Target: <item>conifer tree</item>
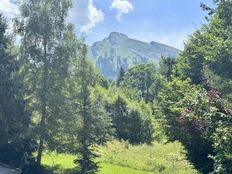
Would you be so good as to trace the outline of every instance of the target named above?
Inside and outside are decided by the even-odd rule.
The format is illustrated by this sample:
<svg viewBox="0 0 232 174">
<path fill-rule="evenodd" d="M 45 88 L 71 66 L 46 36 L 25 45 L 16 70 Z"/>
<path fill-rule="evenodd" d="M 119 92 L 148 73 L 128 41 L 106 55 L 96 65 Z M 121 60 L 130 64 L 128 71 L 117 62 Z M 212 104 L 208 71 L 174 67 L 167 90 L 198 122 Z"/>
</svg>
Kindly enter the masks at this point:
<svg viewBox="0 0 232 174">
<path fill-rule="evenodd" d="M 0 162 L 12 165 L 18 167 L 24 167 L 29 161 L 32 162 L 32 151 L 35 150 L 34 147 L 33 139 L 30 139 L 30 133 L 29 129 L 31 113 L 26 109 L 27 102 L 24 98 L 24 92 L 25 87 L 23 83 L 23 78 L 20 72 L 20 64 L 12 50 L 13 50 L 13 45 L 10 37 L 6 35 L 7 24 L 5 19 L 0 13 L 0 131 Z"/>
<path fill-rule="evenodd" d="M 124 71 L 123 67 L 120 67 L 120 69 L 118 77 L 116 83 L 116 84 L 118 88 L 121 84 L 121 83 L 123 80 L 125 73 L 125 69 Z"/>
<path fill-rule="evenodd" d="M 91 92 L 93 88 L 97 82 L 97 73 L 90 61 L 87 58 L 87 48 L 85 44 L 81 44 L 79 57 L 73 61 L 72 65 L 73 65 L 70 77 L 66 84 L 69 88 L 68 96 L 71 110 L 69 119 L 72 123 L 67 123 L 69 127 L 74 127 L 71 129 L 77 130 L 76 139 L 75 136 L 72 140 L 73 144 L 78 144 L 78 148 L 73 153 L 77 154 L 79 158 L 75 161 L 79 164 L 81 174 L 85 174 L 89 172 L 94 173 L 97 171 L 98 167 L 97 163 L 93 160 L 97 157 L 97 155 L 94 150 L 95 145 L 100 144 L 104 144 L 108 139 L 112 131 L 111 126 L 111 120 L 107 112 L 106 112 L 100 99 Z"/>
</svg>

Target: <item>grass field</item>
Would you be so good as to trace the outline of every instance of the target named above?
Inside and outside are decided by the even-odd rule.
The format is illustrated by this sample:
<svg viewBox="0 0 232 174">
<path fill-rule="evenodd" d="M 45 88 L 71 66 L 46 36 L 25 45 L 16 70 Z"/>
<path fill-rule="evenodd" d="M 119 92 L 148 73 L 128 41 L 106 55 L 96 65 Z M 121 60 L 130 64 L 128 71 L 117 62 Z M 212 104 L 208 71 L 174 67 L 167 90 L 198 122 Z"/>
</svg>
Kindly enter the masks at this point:
<svg viewBox="0 0 232 174">
<path fill-rule="evenodd" d="M 116 165 L 104 163 L 102 165 L 101 163 L 102 169 L 98 174 L 156 174 L 152 172 L 143 171 L 134 169 L 128 167 L 124 167 Z"/>
<path fill-rule="evenodd" d="M 100 147 L 96 151 L 102 156 L 98 160 L 101 166 L 99 174 L 159 174 L 157 173 L 166 174 L 197 174 L 197 172 L 189 163 L 186 159 L 185 155 L 183 154 L 184 150 L 180 143 L 177 142 L 164 144 L 160 143 L 154 143 L 151 146 L 147 145 L 140 145 L 132 146 L 125 142 L 113 141 L 104 146 Z M 43 165 L 54 169 L 53 173 L 57 174 L 61 174 L 68 173 L 67 171 L 75 168 L 75 164 L 72 162 L 75 160 L 75 156 L 68 154 L 59 154 L 52 152 L 44 152 L 44 155 L 42 161 Z"/>
</svg>

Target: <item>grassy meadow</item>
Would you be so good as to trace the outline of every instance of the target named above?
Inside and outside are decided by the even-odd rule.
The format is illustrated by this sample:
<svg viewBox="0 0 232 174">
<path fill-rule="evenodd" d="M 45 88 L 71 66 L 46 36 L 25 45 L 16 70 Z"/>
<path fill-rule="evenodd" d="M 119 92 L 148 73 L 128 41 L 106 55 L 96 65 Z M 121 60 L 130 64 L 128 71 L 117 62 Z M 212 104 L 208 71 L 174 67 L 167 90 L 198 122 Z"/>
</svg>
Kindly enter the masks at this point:
<svg viewBox="0 0 232 174">
<path fill-rule="evenodd" d="M 159 174 L 157 173 L 166 174 L 197 174 L 197 172 L 189 163 L 186 159 L 184 154 L 184 150 L 180 143 L 177 142 L 164 144 L 155 142 L 151 145 L 131 145 L 126 142 L 120 142 L 115 140 L 110 142 L 105 146 L 98 147 L 97 152 L 102 156 L 97 160 L 101 163 L 101 167 L 98 174 Z M 48 168 L 53 168 L 53 173 L 58 174 L 66 173 L 75 169 L 75 165 L 73 161 L 75 160 L 75 156 L 70 154 L 58 154 L 54 152 L 50 152 L 46 151 L 44 154 L 42 164 Z"/>
</svg>

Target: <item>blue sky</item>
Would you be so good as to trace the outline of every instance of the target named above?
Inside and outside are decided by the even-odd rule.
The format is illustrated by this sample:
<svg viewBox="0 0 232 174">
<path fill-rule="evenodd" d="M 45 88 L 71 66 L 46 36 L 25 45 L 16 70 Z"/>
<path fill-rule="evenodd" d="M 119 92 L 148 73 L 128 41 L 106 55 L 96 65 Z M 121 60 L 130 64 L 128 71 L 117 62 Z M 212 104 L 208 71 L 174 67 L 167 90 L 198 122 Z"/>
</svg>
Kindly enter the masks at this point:
<svg viewBox="0 0 232 174">
<path fill-rule="evenodd" d="M 212 0 L 129 0 L 128 2 L 133 6 L 133 10 L 132 10 L 125 14 L 122 14 L 120 20 L 116 19 L 117 12 L 116 9 L 110 7 L 112 3 L 112 0 L 93 0 L 92 2 L 96 9 L 103 13 L 104 19 L 97 23 L 86 35 L 87 42 L 90 44 L 96 41 L 101 40 L 105 37 L 107 37 L 110 32 L 115 31 L 124 33 L 133 38 L 148 42 L 155 41 L 163 43 L 182 49 L 183 47 L 183 42 L 187 39 L 189 35 L 206 22 L 205 17 L 207 13 L 202 11 L 200 6 L 200 2 L 204 3 L 211 6 L 213 5 Z"/>
<path fill-rule="evenodd" d="M 109 35 L 109 33 L 114 31 L 127 34 L 129 37 L 148 42 L 153 41 L 160 42 L 183 50 L 183 43 L 188 37 L 192 33 L 203 24 L 206 22 L 205 17 L 207 13 L 202 11 L 200 7 L 200 1 L 210 6 L 213 6 L 212 0 L 74 0 L 74 5 L 69 14 L 68 22 L 75 23 L 77 34 L 79 37 L 81 34 L 85 36 L 87 43 L 91 45 L 93 42 L 101 40 Z M 15 2 L 16 0 L 0 0 L 0 12 L 3 12 L 10 18 L 18 14 L 18 10 Z"/>
</svg>

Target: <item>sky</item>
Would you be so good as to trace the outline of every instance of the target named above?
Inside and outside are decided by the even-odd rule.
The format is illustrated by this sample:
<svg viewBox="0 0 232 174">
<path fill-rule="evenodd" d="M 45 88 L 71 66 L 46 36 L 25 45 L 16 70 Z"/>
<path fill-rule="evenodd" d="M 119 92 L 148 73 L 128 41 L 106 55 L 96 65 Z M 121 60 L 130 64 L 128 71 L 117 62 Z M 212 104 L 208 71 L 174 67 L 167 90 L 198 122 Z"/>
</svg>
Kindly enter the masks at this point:
<svg viewBox="0 0 232 174">
<path fill-rule="evenodd" d="M 213 5 L 212 0 L 74 0 L 73 8 L 70 10 L 67 22 L 75 23 L 77 36 L 85 36 L 87 44 L 91 45 L 94 41 L 99 41 L 108 36 L 112 32 L 118 32 L 126 34 L 131 38 L 132 38 L 147 42 L 154 41 L 162 43 L 181 49 L 183 49 L 184 43 L 193 32 L 206 22 L 205 17 L 208 13 L 201 10 L 200 4 L 201 2 L 211 6 Z M 0 12 L 3 12 L 8 18 L 12 18 L 19 13 L 16 4 L 15 5 L 16 0 L 0 0 Z"/>
</svg>

